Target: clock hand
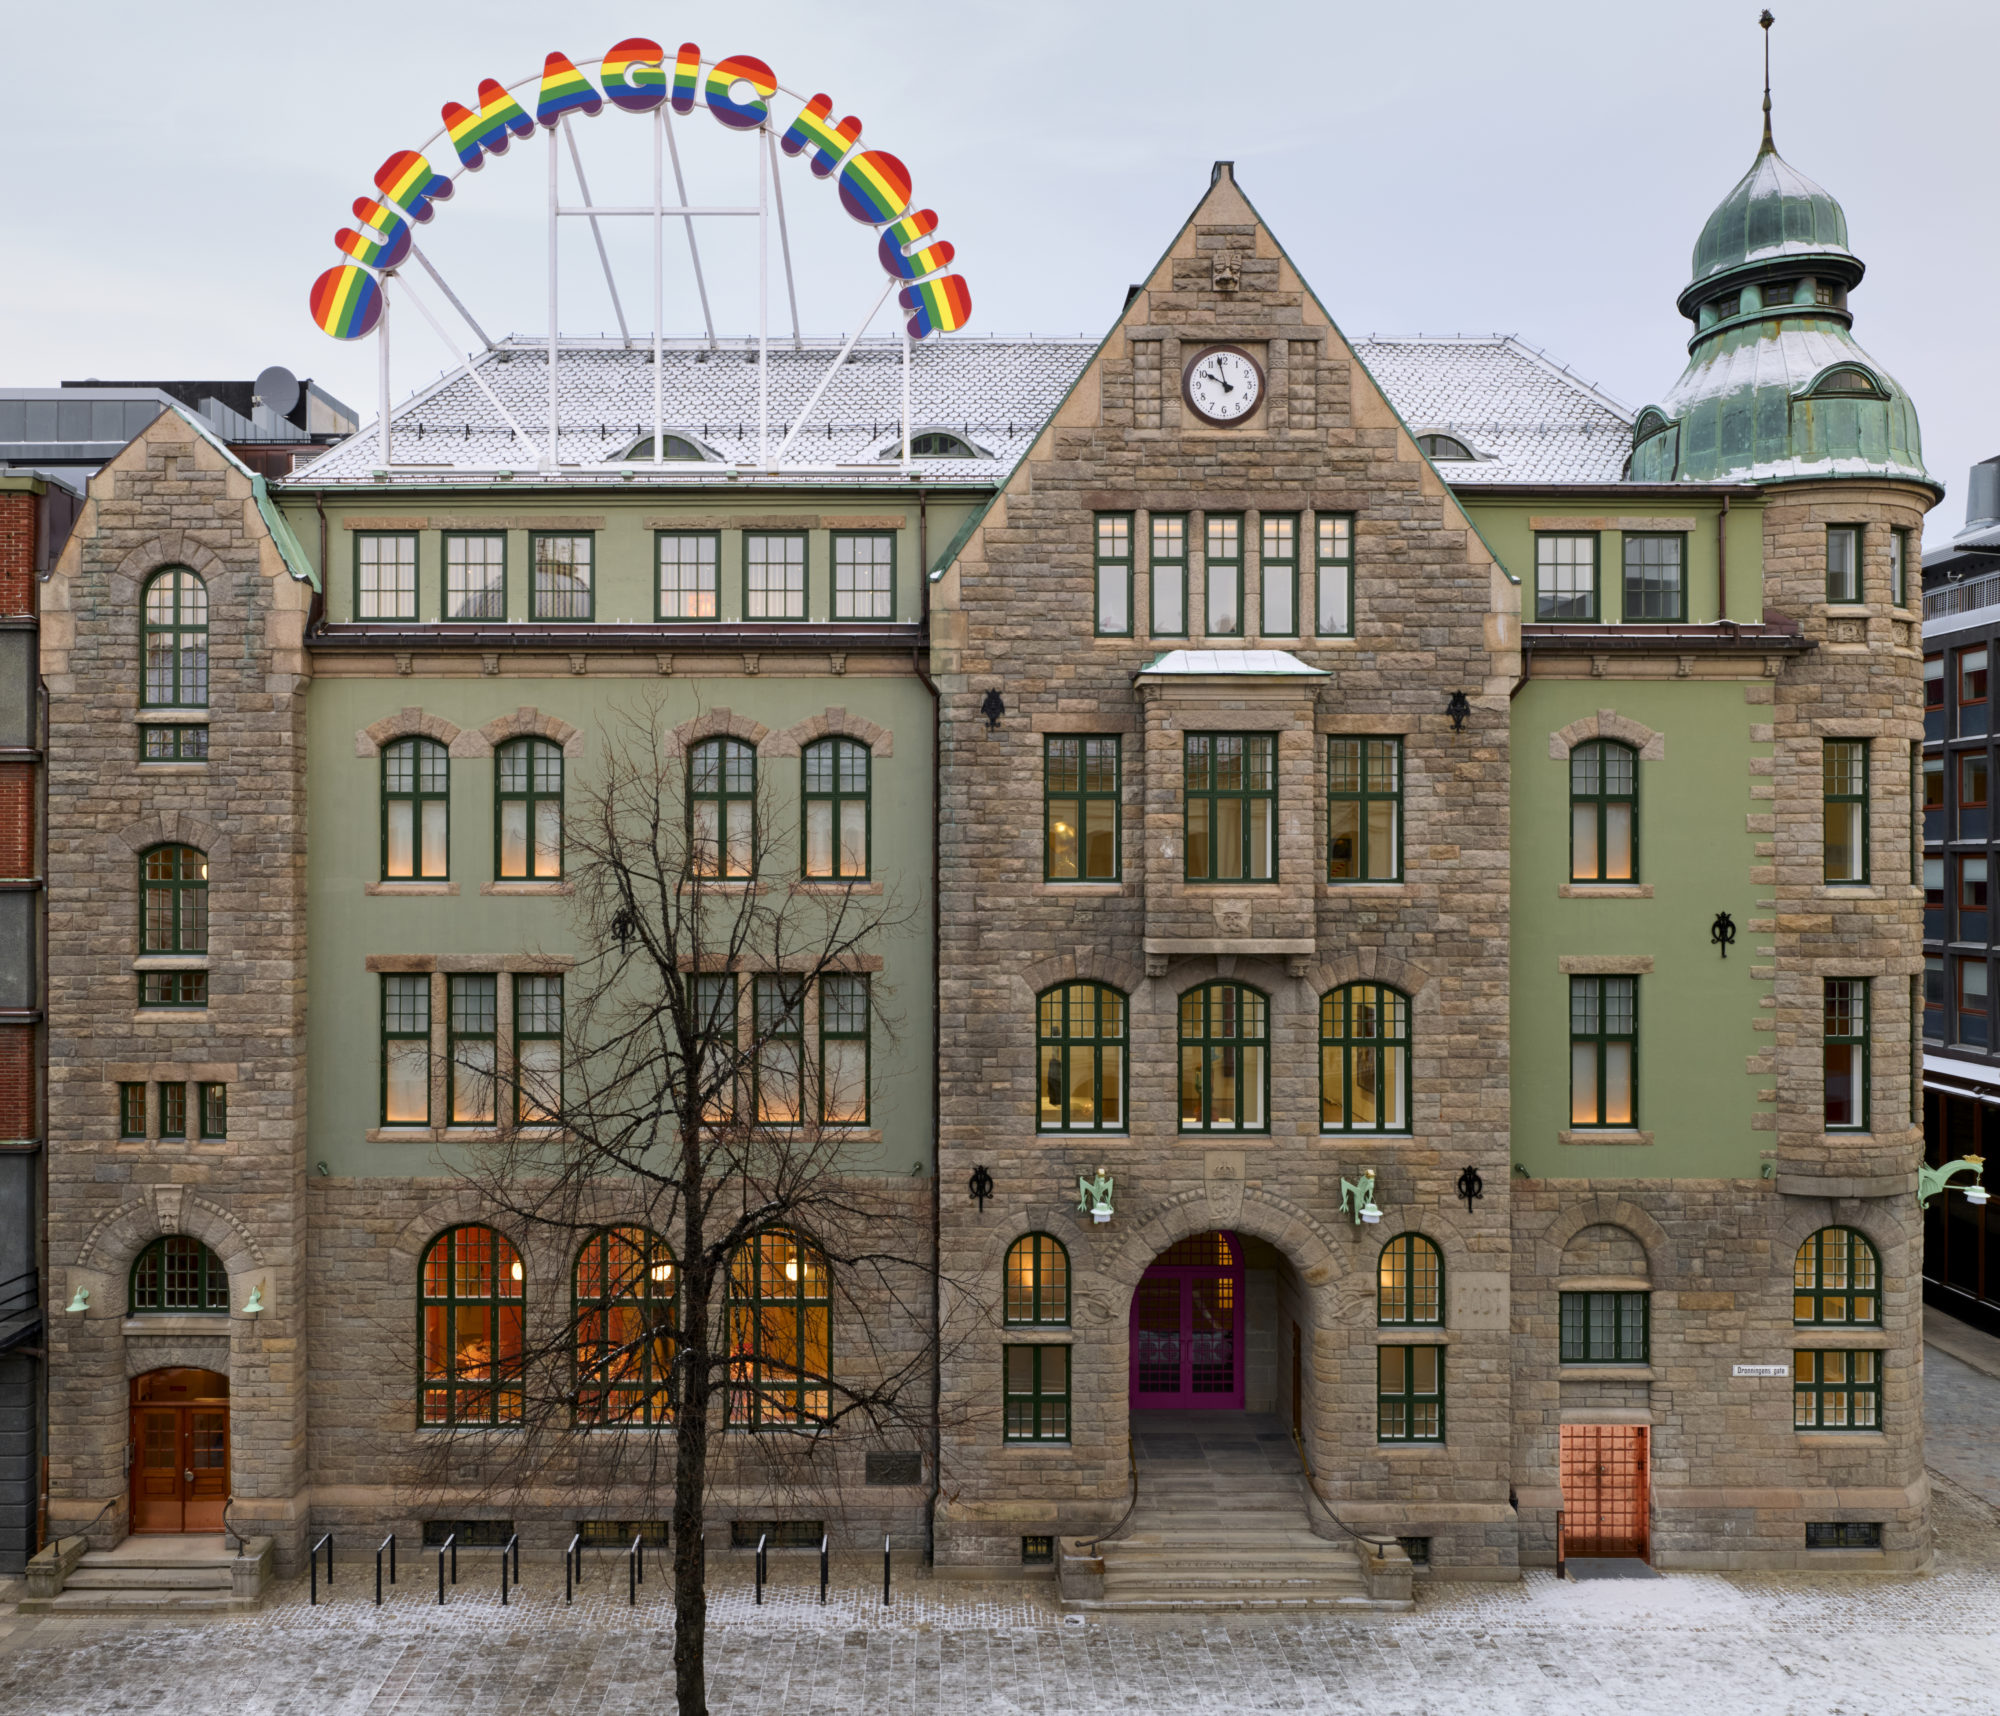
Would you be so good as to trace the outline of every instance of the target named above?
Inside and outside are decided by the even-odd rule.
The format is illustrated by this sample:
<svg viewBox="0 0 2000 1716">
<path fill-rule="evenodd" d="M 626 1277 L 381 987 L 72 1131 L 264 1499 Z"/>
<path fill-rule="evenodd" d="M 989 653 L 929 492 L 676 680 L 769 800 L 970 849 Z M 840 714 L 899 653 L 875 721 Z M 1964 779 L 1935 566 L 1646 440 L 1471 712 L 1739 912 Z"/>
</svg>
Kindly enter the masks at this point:
<svg viewBox="0 0 2000 1716">
<path fill-rule="evenodd" d="M 1225 392 L 1234 392 L 1234 387 L 1226 379 L 1217 367 L 1203 373 L 1205 379 L 1213 380 L 1223 388 Z"/>
</svg>

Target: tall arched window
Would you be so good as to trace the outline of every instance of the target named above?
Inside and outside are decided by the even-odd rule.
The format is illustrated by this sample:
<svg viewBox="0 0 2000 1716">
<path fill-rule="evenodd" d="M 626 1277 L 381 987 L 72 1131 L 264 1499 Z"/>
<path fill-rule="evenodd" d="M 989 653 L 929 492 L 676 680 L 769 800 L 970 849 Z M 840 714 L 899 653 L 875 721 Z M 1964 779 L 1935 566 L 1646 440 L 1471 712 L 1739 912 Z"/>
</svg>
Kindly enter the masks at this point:
<svg viewBox="0 0 2000 1716">
<path fill-rule="evenodd" d="M 560 746 L 546 739 L 521 737 L 497 748 L 496 874 L 499 879 L 557 880 L 562 876 L 564 755 Z"/>
<path fill-rule="evenodd" d="M 1870 1241 L 1856 1230 L 1829 1226 L 1808 1237 L 1795 1256 L 1794 1321 L 1802 1325 L 1876 1325 L 1881 1322 L 1879 1258 Z"/>
<path fill-rule="evenodd" d="M 708 877 L 749 878 L 755 865 L 755 750 L 736 739 L 716 738 L 699 742 L 690 752 L 689 775 L 691 865 L 695 874 Z"/>
<path fill-rule="evenodd" d="M 870 866 L 870 750 L 861 742 L 845 738 L 826 738 L 807 746 L 803 752 L 804 840 L 803 874 L 811 879 L 866 880 Z"/>
<path fill-rule="evenodd" d="M 1637 751 L 1618 741 L 1598 740 L 1576 745 L 1570 756 L 1572 825 L 1572 880 L 1587 882 L 1629 882 L 1637 880 Z"/>
<path fill-rule="evenodd" d="M 445 746 L 430 738 L 410 737 L 385 745 L 382 754 L 382 875 L 385 880 L 445 879 L 448 874 L 449 824 L 449 757 Z"/>
<path fill-rule="evenodd" d="M 1420 1234 L 1403 1234 L 1391 1239 L 1381 1250 L 1378 1271 L 1378 1323 L 1384 1325 L 1442 1325 L 1444 1319 L 1442 1256 L 1434 1243 Z"/>
<path fill-rule="evenodd" d="M 194 572 L 183 568 L 169 568 L 154 575 L 146 585 L 143 601 L 143 678 L 142 703 L 146 706 L 180 708 L 206 707 L 209 701 L 208 641 L 208 606 L 205 584 Z"/>
<path fill-rule="evenodd" d="M 672 1423 L 670 1385 L 674 1346 L 676 1274 L 672 1253 L 664 1239 L 644 1227 L 628 1226 L 601 1230 L 587 1238 L 575 1261 L 573 1281 L 579 1421 L 589 1423 L 664 1425 Z"/>
<path fill-rule="evenodd" d="M 142 954 L 206 953 L 208 944 L 207 857 L 201 850 L 185 845 L 163 845 L 148 850 L 141 857 L 140 950 Z"/>
<path fill-rule="evenodd" d="M 1410 1033 L 1408 997 L 1389 986 L 1362 982 L 1335 989 L 1322 997 L 1320 1015 L 1322 1103 L 1321 1130 L 1399 1132 L 1409 1128 Z"/>
<path fill-rule="evenodd" d="M 506 1236 L 479 1224 L 447 1229 L 426 1250 L 421 1269 L 421 1423 L 428 1425 L 462 1426 L 516 1424 L 522 1417 L 524 1271 L 518 1254 Z"/>
<path fill-rule="evenodd" d="M 140 1253 L 133 1266 L 129 1286 L 129 1314 L 168 1313 L 227 1314 L 229 1307 L 227 1271 L 210 1248 L 191 1236 L 175 1234 L 157 1239 Z"/>
<path fill-rule="evenodd" d="M 814 1247 L 787 1229 L 770 1229 L 740 1247 L 730 1263 L 729 1325 L 732 1425 L 746 1428 L 785 1427 L 823 1423 L 829 1411 L 830 1293 L 825 1257 Z"/>
<path fill-rule="evenodd" d="M 1010 1247 L 1005 1264 L 1005 1323 L 1067 1326 L 1070 1321 L 1069 1262 L 1065 1248 L 1053 1236 L 1037 1233 L 1022 1237 Z"/>
<path fill-rule="evenodd" d="M 1267 1131 L 1268 1037 L 1268 1000 L 1259 992 L 1236 983 L 1216 982 L 1188 991 L 1179 1000 L 1179 1041 L 1180 1127 L 1181 1131 L 1233 1131 L 1258 1132 Z"/>
<path fill-rule="evenodd" d="M 1038 1127 L 1044 1131 L 1124 1129 L 1126 1122 L 1126 998 L 1118 991 L 1102 984 L 1078 983 L 1054 987 L 1038 997 Z"/>
</svg>

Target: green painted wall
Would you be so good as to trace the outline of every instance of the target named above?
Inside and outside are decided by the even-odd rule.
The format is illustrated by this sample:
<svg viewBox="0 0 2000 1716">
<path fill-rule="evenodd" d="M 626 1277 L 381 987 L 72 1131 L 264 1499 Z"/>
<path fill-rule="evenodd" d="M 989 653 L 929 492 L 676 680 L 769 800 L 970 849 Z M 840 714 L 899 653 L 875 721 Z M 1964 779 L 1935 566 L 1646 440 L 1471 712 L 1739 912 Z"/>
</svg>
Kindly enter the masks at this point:
<svg viewBox="0 0 2000 1716">
<path fill-rule="evenodd" d="M 309 727 L 310 1161 L 336 1175 L 418 1176 L 436 1171 L 442 1146 L 426 1141 L 367 1142 L 379 1116 L 379 979 L 364 964 L 370 954 L 574 952 L 567 900 L 481 895 L 480 884 L 494 879 L 494 762 L 489 758 L 451 760 L 450 878 L 461 890 L 454 896 L 385 897 L 364 892 L 380 875 L 380 759 L 356 755 L 355 732 L 410 705 L 469 729 L 528 705 L 582 728 L 591 740 L 583 758 L 572 761 L 566 787 L 588 775 L 620 716 L 662 699 L 665 729 L 721 705 L 778 730 L 837 705 L 892 730 L 894 755 L 875 759 L 873 778 L 873 871 L 886 887 L 878 906 L 893 921 L 878 932 L 878 1005 L 894 1035 L 877 1024 L 872 1114 L 882 1137 L 854 1146 L 857 1168 L 904 1175 L 931 1161 L 931 702 L 913 675 L 789 678 L 770 672 L 751 678 L 319 678 L 312 684 Z M 772 759 L 764 783 L 789 821 L 796 817 L 800 762 Z"/>
<path fill-rule="evenodd" d="M 1766 933 L 1751 930 L 1752 918 L 1771 919 L 1770 888 L 1750 881 L 1757 840 L 1745 818 L 1770 811 L 1770 800 L 1752 800 L 1751 759 L 1771 757 L 1774 746 L 1750 739 L 1751 726 L 1770 722 L 1771 705 L 1745 702 L 1745 682 L 1730 680 L 1529 680 L 1512 704 L 1512 1011 L 1514 1160 L 1533 1177 L 1755 1177 L 1775 1134 L 1752 1130 L 1758 1090 L 1775 1084 L 1774 1075 L 1748 1073 L 1747 1058 L 1772 1049 L 1772 1035 L 1754 1030 L 1772 984 L 1753 975 Z M 1607 707 L 1665 736 L 1665 757 L 1639 763 L 1638 881 L 1653 888 L 1652 898 L 1564 899 L 1557 890 L 1569 880 L 1569 763 L 1549 756 L 1551 733 Z M 1569 1127 L 1568 977 L 1557 963 L 1562 956 L 1650 956 L 1638 988 L 1638 1128 L 1654 1137 L 1651 1147 L 1563 1145 L 1557 1135 Z M 1738 940 L 1725 961 L 1708 939 L 1715 913 L 1727 910 L 1738 927 Z"/>
</svg>

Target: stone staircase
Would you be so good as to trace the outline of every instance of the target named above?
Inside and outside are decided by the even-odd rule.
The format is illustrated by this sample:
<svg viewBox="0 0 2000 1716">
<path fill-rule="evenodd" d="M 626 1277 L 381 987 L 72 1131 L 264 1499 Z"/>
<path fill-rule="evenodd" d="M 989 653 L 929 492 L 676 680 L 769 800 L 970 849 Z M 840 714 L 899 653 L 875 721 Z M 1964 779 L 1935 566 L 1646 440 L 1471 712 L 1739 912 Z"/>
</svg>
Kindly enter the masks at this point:
<svg viewBox="0 0 2000 1716">
<path fill-rule="evenodd" d="M 86 1551 L 79 1537 L 49 1546 L 29 1564 L 28 1594 L 19 1604 L 20 1612 L 59 1615 L 154 1614 L 217 1614 L 256 1609 L 271 1578 L 272 1539 L 251 1537 L 237 1554 L 236 1541 L 218 1533 L 211 1536 L 130 1536 L 112 1550 Z"/>
<path fill-rule="evenodd" d="M 1065 1604 L 1077 1608 L 1139 1610 L 1339 1607 L 1350 1610 L 1409 1610 L 1408 1563 L 1389 1571 L 1349 1540 L 1316 1537 L 1309 1523 L 1309 1501 L 1294 1443 L 1274 1418 L 1242 1413 L 1147 1413 L 1133 1414 L 1140 1501 L 1120 1535 L 1097 1544 L 1094 1556 L 1075 1540 L 1065 1546 L 1062 1568 Z"/>
</svg>

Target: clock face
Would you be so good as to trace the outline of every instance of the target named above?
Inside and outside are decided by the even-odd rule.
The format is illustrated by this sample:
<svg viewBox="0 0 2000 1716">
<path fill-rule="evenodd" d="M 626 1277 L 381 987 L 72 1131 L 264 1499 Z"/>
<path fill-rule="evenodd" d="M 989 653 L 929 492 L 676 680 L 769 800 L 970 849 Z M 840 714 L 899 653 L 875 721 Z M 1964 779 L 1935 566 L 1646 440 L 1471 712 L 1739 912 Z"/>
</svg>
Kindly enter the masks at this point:
<svg viewBox="0 0 2000 1716">
<path fill-rule="evenodd" d="M 1184 395 L 1191 408 L 1208 423 L 1233 424 L 1243 421 L 1260 406 L 1264 390 L 1263 370 L 1248 353 L 1234 346 L 1212 346 L 1198 353 L 1187 367 L 1184 376 Z"/>
</svg>

